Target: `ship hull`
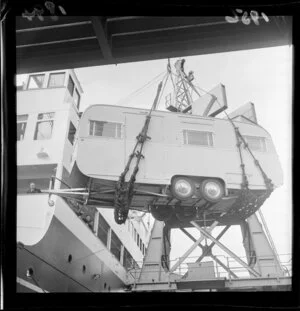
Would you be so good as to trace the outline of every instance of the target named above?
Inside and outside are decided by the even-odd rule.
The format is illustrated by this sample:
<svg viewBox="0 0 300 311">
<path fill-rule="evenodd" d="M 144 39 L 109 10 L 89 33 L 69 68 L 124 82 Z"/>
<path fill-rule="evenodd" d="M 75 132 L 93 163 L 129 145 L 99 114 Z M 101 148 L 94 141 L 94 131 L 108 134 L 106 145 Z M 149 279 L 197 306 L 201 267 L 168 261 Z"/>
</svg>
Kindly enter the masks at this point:
<svg viewBox="0 0 300 311">
<path fill-rule="evenodd" d="M 55 211 L 48 229 L 40 241 L 32 245 L 26 245 L 19 236 L 17 251 L 17 292 L 35 291 L 48 292 L 101 292 L 119 290 L 124 287 L 126 272 L 124 268 L 114 256 L 87 225 L 81 220 L 77 216 L 71 209 L 61 198 L 56 201 Z M 27 239 L 24 237 L 23 241 Z"/>
</svg>

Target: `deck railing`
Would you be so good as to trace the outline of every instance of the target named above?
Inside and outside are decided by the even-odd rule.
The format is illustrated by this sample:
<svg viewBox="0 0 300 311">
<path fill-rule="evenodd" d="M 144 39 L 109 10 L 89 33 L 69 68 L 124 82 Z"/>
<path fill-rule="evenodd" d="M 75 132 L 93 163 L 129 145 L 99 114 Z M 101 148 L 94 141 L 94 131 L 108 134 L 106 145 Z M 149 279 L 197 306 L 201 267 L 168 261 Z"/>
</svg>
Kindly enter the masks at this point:
<svg viewBox="0 0 300 311">
<path fill-rule="evenodd" d="M 213 279 L 227 279 L 229 280 L 234 278 L 232 274 L 228 271 L 230 270 L 237 278 L 242 279 L 247 279 L 251 276 L 248 270 L 235 261 L 233 257 L 222 255 L 215 255 L 215 258 L 222 262 L 227 269 L 227 271 L 218 262 L 211 259 L 205 261 L 201 261 L 202 264 L 208 261 L 213 262 L 213 270 L 214 272 L 212 276 Z M 192 257 L 187 257 L 185 261 L 179 265 L 177 269 L 171 274 L 177 279 L 188 279 L 193 276 L 188 276 L 188 263 L 195 263 L 199 256 L 190 256 Z M 283 273 L 278 272 L 278 276 L 291 277 L 292 275 L 292 254 L 279 254 L 280 263 Z M 135 279 L 135 282 L 137 282 L 139 278 L 142 268 L 132 268 L 129 272 L 131 276 Z M 278 270 L 278 266 L 275 261 L 272 263 L 262 265 L 265 268 L 271 268 L 273 267 Z M 196 269 L 203 270 L 207 268 L 206 267 L 193 265 L 193 271 L 197 273 Z M 162 270 L 157 269 L 159 270 L 143 271 L 143 273 L 150 273 L 152 274 L 156 272 L 158 273 Z M 176 258 L 170 261 L 170 267 L 177 262 L 180 258 Z M 247 258 L 244 256 L 240 257 L 244 262 L 247 262 Z M 265 258 L 256 258 L 257 261 Z M 276 277 L 276 272 L 275 275 L 270 275 L 270 277 Z M 138 263 L 142 266 L 142 262 Z"/>
</svg>

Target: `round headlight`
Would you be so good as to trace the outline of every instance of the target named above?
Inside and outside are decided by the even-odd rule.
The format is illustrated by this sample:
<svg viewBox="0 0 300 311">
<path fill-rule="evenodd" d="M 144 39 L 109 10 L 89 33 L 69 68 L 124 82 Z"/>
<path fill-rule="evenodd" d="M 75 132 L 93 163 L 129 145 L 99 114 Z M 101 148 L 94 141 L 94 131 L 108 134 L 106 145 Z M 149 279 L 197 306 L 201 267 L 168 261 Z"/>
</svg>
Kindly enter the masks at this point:
<svg viewBox="0 0 300 311">
<path fill-rule="evenodd" d="M 184 179 L 179 179 L 175 181 L 174 188 L 175 193 L 182 198 L 187 198 L 191 196 L 193 192 L 193 188 L 190 182 Z"/>
<path fill-rule="evenodd" d="M 219 201 L 222 197 L 224 192 L 222 184 L 219 181 L 215 180 L 207 180 L 203 182 L 202 187 L 202 193 L 205 199 L 206 199 L 213 202 Z"/>
</svg>

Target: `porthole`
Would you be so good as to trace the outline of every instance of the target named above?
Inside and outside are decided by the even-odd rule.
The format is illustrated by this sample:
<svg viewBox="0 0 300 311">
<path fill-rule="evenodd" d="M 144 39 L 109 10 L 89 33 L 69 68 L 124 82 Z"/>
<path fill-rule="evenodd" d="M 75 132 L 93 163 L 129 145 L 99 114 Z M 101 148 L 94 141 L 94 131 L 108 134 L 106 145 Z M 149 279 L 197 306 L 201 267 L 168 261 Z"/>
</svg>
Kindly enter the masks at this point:
<svg viewBox="0 0 300 311">
<path fill-rule="evenodd" d="M 73 255 L 69 254 L 68 259 L 68 263 L 71 263 L 72 261 L 72 256 Z"/>
<path fill-rule="evenodd" d="M 86 267 L 87 266 L 83 265 L 82 270 L 83 273 L 87 272 L 86 271 Z"/>
<path fill-rule="evenodd" d="M 105 282 L 104 285 L 104 289 L 106 289 L 107 284 Z"/>
<path fill-rule="evenodd" d="M 26 274 L 27 278 L 32 278 L 32 277 L 34 273 L 34 271 L 32 267 L 31 267 L 27 269 Z"/>
</svg>

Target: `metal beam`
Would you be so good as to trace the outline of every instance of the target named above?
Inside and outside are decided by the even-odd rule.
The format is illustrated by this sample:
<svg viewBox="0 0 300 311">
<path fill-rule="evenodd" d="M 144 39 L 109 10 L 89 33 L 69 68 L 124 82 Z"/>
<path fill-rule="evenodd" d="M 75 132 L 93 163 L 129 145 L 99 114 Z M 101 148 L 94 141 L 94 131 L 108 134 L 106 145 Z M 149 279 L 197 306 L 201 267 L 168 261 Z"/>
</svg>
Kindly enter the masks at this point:
<svg viewBox="0 0 300 311">
<path fill-rule="evenodd" d="M 224 269 L 229 273 L 235 278 L 238 278 L 236 274 L 231 271 L 225 264 L 214 255 L 211 252 L 209 256 L 216 262 Z M 203 258 L 207 256 L 209 252 L 215 244 L 213 241 L 209 246 L 205 248 L 200 244 L 198 246 L 202 248 L 203 252 L 201 256 L 195 261 L 197 262 L 201 262 Z M 231 226 L 227 225 L 216 238 L 218 240 L 220 239 L 229 228 Z M 189 233 L 183 228 L 180 228 L 180 230 L 186 234 L 189 238 L 195 242 L 196 242 L 196 239 Z M 185 276 L 187 274 L 186 272 Z"/>
<path fill-rule="evenodd" d="M 214 242 L 212 242 L 199 258 L 198 258 L 196 262 L 201 262 L 201 261 L 208 253 L 216 243 Z M 216 238 L 216 240 L 219 240 L 225 233 L 228 229 L 229 229 L 230 225 L 227 225 L 220 233 Z"/>
<path fill-rule="evenodd" d="M 69 27 L 80 26 L 89 24 L 93 23 L 90 21 L 83 21 L 79 22 L 75 22 L 63 24 L 57 24 L 44 26 L 34 27 L 33 28 L 17 29 L 16 32 L 17 34 L 20 33 L 30 32 L 35 31 L 39 31 L 53 29 Z"/>
<path fill-rule="evenodd" d="M 291 277 L 286 277 L 274 278 L 271 277 L 267 278 L 254 278 L 246 279 L 226 280 L 225 283 L 225 287 L 228 288 L 232 289 L 245 288 L 262 287 L 267 286 L 275 286 L 273 287 L 282 286 L 291 286 Z"/>
<path fill-rule="evenodd" d="M 113 58 L 113 56 L 111 50 L 104 27 L 103 26 L 103 22 L 101 19 L 101 17 L 95 16 L 91 16 L 91 19 L 94 30 L 97 37 L 98 42 L 101 50 L 103 54 L 105 59 L 112 60 Z"/>
<path fill-rule="evenodd" d="M 256 271 L 250 267 L 243 261 L 237 255 L 231 251 L 225 246 L 220 242 L 213 237 L 208 231 L 209 230 L 205 230 L 198 226 L 198 224 L 193 221 L 191 223 L 205 236 L 217 244 L 218 246 L 232 257 L 245 268 L 253 275 L 256 277 L 260 277 L 260 274 Z"/>
<path fill-rule="evenodd" d="M 180 259 L 176 262 L 170 270 L 169 272 L 171 273 L 175 271 L 180 265 L 189 255 L 189 254 L 193 252 L 194 250 L 198 245 L 205 237 L 204 235 L 200 235 L 202 236 L 188 249 Z M 217 226 L 219 222 L 217 221 L 216 221 L 206 230 L 209 232 L 210 232 Z"/>
</svg>

